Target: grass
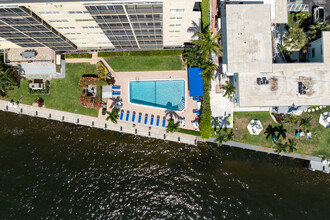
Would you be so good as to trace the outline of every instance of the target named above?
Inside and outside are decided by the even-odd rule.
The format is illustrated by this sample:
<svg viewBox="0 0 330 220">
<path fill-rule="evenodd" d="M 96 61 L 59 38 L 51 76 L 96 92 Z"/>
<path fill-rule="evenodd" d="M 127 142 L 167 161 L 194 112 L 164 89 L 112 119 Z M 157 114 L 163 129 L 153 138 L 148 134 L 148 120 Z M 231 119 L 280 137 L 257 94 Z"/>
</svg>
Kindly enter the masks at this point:
<svg viewBox="0 0 330 220">
<path fill-rule="evenodd" d="M 112 68 L 117 72 L 122 72 L 143 71 L 151 71 L 174 70 L 184 70 L 181 58 L 178 56 L 126 56 L 124 57 L 116 57 L 108 58 L 107 61 Z"/>
<path fill-rule="evenodd" d="M 8 96 L 7 100 L 12 100 L 17 101 L 22 96 L 23 96 L 19 103 L 32 104 L 35 98 L 40 97 L 44 99 L 46 107 L 48 108 L 81 114 L 92 116 L 98 116 L 98 110 L 83 107 L 80 102 L 80 96 L 83 90 L 78 87 L 78 83 L 81 76 L 85 74 L 97 74 L 96 70 L 96 66 L 85 63 L 78 63 L 76 64 L 66 64 L 66 77 L 63 79 L 52 79 L 51 82 L 50 95 L 30 95 L 28 87 L 28 80 L 22 80 L 20 87 L 15 89 L 8 92 Z M 100 86 L 108 83 L 100 80 L 97 90 L 97 94 L 100 98 L 101 94 L 101 90 Z"/>
<path fill-rule="evenodd" d="M 234 141 L 266 147 L 274 147 L 271 138 L 267 139 L 266 138 L 265 130 L 269 124 L 273 126 L 273 127 L 277 125 L 272 119 L 268 112 L 234 112 Z M 287 141 L 289 138 L 294 139 L 297 144 L 296 146 L 297 150 L 296 152 L 310 155 L 319 156 L 323 156 L 330 157 L 330 151 L 329 144 L 330 140 L 329 129 L 324 127 L 318 123 L 321 112 L 330 111 L 330 107 L 327 108 L 311 113 L 304 112 L 301 116 L 304 117 L 312 117 L 311 123 L 312 127 L 309 129 L 312 134 L 312 138 L 302 137 L 295 137 L 295 131 L 300 129 L 305 130 L 298 124 L 285 124 L 284 127 L 287 131 L 287 137 L 283 142 Z M 250 135 L 247 129 L 248 124 L 252 119 L 257 119 L 261 121 L 264 129 L 259 135 Z"/>
</svg>

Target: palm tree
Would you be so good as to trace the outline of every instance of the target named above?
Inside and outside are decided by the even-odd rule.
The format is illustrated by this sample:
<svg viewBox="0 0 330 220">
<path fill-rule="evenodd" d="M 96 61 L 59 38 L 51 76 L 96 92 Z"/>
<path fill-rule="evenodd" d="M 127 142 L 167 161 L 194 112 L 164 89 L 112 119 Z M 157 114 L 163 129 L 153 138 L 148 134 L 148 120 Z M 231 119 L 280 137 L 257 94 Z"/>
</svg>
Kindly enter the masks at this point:
<svg viewBox="0 0 330 220">
<path fill-rule="evenodd" d="M 274 152 L 279 153 L 283 152 L 286 153 L 287 152 L 286 147 L 287 149 L 287 145 L 281 143 L 281 141 L 277 143 L 275 148 Z"/>
<path fill-rule="evenodd" d="M 202 73 L 203 75 L 203 79 L 208 81 L 214 78 L 214 72 L 217 68 L 217 65 L 212 62 L 213 61 L 208 60 L 203 66 L 202 64 L 202 69 L 203 69 Z"/>
<path fill-rule="evenodd" d="M 113 108 L 111 112 L 107 111 L 106 112 L 108 115 L 108 117 L 106 118 L 107 122 L 110 118 L 111 122 L 116 123 L 117 123 L 117 121 L 119 117 L 119 110 L 117 108 Z"/>
<path fill-rule="evenodd" d="M 224 97 L 228 96 L 226 97 L 230 98 L 236 91 L 236 87 L 235 87 L 232 82 L 226 81 L 226 85 L 222 85 L 221 88 L 225 90 L 225 92 L 223 96 Z"/>
<path fill-rule="evenodd" d="M 228 129 L 226 127 L 225 129 L 221 129 L 218 134 L 216 140 L 215 138 L 215 142 L 219 143 L 218 144 L 218 145 L 222 146 L 222 142 L 226 142 L 232 140 L 234 135 L 233 131 L 231 129 L 228 133 Z"/>
<path fill-rule="evenodd" d="M 295 49 L 300 50 L 308 41 L 308 40 L 304 31 L 301 29 L 300 28 L 296 29 L 291 28 L 288 32 L 284 37 L 284 40 L 285 46 L 291 49 Z"/>
<path fill-rule="evenodd" d="M 196 67 L 201 66 L 202 62 L 203 62 L 203 58 L 200 54 L 197 47 L 193 47 L 195 48 L 189 48 L 184 50 L 182 54 L 182 57 L 186 64 L 190 67 Z"/>
<path fill-rule="evenodd" d="M 301 126 L 305 129 L 307 129 L 311 127 L 310 121 L 311 123 L 311 117 L 304 117 L 306 118 L 301 118 L 299 126 Z"/>
<path fill-rule="evenodd" d="M 221 51 L 222 47 L 217 43 L 216 42 L 219 37 L 220 39 L 220 33 L 212 37 L 212 34 L 209 28 L 205 28 L 202 32 L 200 31 L 198 32 L 199 40 L 194 40 L 193 42 L 199 49 L 202 52 L 204 61 L 210 60 L 209 59 L 210 57 L 212 52 L 213 52 L 217 55 L 221 55 Z"/>
<path fill-rule="evenodd" d="M 296 147 L 295 149 L 296 144 L 294 140 L 295 139 L 289 139 L 289 143 L 288 141 L 286 144 L 289 149 L 288 152 L 291 153 L 297 150 Z"/>
<path fill-rule="evenodd" d="M 275 132 L 277 132 L 277 139 L 278 139 L 282 136 L 285 140 L 286 136 L 286 134 L 287 130 L 282 126 L 284 125 L 279 125 L 281 126 L 276 126 L 275 128 Z"/>
<path fill-rule="evenodd" d="M 296 23 L 300 26 L 308 19 L 310 15 L 309 13 L 301 12 L 297 12 L 296 14 L 295 12 L 295 16 L 294 14 L 296 21 Z"/>
<path fill-rule="evenodd" d="M 319 23 L 319 22 L 309 26 L 309 31 L 308 29 L 309 36 L 309 40 L 315 40 L 321 37 L 322 30 L 323 31 L 330 31 L 330 24 L 325 22 L 323 23 Z"/>
<path fill-rule="evenodd" d="M 169 120 L 168 118 L 168 125 L 166 127 L 167 132 L 172 132 L 172 133 L 178 130 L 178 128 L 180 124 L 180 122 L 176 122 L 175 124 L 174 119 L 170 118 Z"/>
</svg>

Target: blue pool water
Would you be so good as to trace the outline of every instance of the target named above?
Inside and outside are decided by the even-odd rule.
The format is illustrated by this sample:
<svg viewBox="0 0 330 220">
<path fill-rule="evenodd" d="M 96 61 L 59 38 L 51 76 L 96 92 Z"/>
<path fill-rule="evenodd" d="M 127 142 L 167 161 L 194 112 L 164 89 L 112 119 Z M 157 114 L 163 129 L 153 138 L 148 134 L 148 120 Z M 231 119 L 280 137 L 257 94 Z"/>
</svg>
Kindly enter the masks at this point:
<svg viewBox="0 0 330 220">
<path fill-rule="evenodd" d="M 132 103 L 150 106 L 167 109 L 178 111 L 184 110 L 185 104 L 184 102 L 185 98 L 185 80 L 157 80 L 153 81 L 130 81 L 130 102 Z"/>
</svg>

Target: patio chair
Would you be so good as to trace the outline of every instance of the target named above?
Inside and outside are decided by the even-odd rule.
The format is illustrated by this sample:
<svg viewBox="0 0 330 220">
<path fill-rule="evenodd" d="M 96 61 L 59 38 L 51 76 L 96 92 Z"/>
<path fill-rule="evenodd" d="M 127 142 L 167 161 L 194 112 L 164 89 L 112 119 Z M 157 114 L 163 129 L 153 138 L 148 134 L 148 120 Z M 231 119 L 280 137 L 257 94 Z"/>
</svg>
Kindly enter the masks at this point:
<svg viewBox="0 0 330 220">
<path fill-rule="evenodd" d="M 193 110 L 193 113 L 200 114 L 202 112 L 199 110 Z"/>
<path fill-rule="evenodd" d="M 156 125 L 157 126 L 159 126 L 160 120 L 160 116 L 157 116 Z"/>
<path fill-rule="evenodd" d="M 145 114 L 144 124 L 147 124 L 148 118 L 148 114 Z"/>
<path fill-rule="evenodd" d="M 163 116 L 162 127 L 165 127 L 166 122 L 166 118 L 164 117 Z"/>
<path fill-rule="evenodd" d="M 257 84 L 260 85 L 262 84 L 261 79 L 259 76 L 257 79 Z"/>
<path fill-rule="evenodd" d="M 185 118 L 181 118 L 180 121 L 180 126 L 185 127 Z"/>
<path fill-rule="evenodd" d="M 113 93 L 111 94 L 115 96 L 116 95 L 120 95 L 120 91 L 111 92 Z"/>
<path fill-rule="evenodd" d="M 200 101 L 201 99 L 201 97 L 193 97 L 193 100 L 196 101 Z"/>
<path fill-rule="evenodd" d="M 262 77 L 262 84 L 266 84 L 267 78 L 266 77 Z"/>
<path fill-rule="evenodd" d="M 130 112 L 128 111 L 127 110 L 126 117 L 126 121 L 130 120 L 129 119 Z"/>
<path fill-rule="evenodd" d="M 135 121 L 136 113 L 137 112 L 133 111 L 132 118 L 132 122 L 134 122 Z"/>
<path fill-rule="evenodd" d="M 123 120 L 124 113 L 123 109 L 120 114 L 120 120 Z"/>
<path fill-rule="evenodd" d="M 120 89 L 120 86 L 112 86 L 112 89 Z"/>
<path fill-rule="evenodd" d="M 150 125 L 153 125 L 154 121 L 154 115 L 151 115 Z"/>
<path fill-rule="evenodd" d="M 142 119 L 142 113 L 140 111 L 138 118 L 138 123 L 141 123 Z"/>
</svg>

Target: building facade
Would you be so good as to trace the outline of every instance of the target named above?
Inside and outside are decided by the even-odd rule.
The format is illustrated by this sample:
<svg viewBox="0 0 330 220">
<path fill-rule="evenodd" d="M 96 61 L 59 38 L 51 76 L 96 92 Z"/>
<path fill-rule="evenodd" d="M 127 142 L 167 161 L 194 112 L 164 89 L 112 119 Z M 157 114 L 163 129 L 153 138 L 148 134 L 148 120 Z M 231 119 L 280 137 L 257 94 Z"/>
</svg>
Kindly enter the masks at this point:
<svg viewBox="0 0 330 220">
<path fill-rule="evenodd" d="M 134 0 L 120 1 L 116 0 L 104 1 L 97 0 L 91 1 L 76 1 L 56 0 L 49 2 L 33 1 L 35 0 L 20 1 L 0 0 L 0 49 L 16 47 L 49 47 L 54 50 L 59 51 L 84 50 L 142 50 L 172 48 L 179 48 L 183 46 L 185 42 L 189 42 L 192 40 L 200 26 L 201 14 L 196 8 L 199 3 L 192 0 Z"/>
</svg>

